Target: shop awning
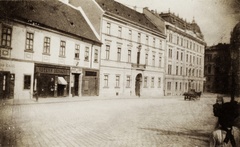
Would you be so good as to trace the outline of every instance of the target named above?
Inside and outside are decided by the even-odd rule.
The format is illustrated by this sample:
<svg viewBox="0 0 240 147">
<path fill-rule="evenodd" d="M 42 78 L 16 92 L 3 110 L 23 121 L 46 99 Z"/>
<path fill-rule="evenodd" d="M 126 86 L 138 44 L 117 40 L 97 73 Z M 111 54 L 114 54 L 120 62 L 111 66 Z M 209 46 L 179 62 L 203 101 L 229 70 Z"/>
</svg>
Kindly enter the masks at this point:
<svg viewBox="0 0 240 147">
<path fill-rule="evenodd" d="M 62 77 L 58 77 L 58 84 L 63 85 L 67 85 L 67 81 Z"/>
</svg>

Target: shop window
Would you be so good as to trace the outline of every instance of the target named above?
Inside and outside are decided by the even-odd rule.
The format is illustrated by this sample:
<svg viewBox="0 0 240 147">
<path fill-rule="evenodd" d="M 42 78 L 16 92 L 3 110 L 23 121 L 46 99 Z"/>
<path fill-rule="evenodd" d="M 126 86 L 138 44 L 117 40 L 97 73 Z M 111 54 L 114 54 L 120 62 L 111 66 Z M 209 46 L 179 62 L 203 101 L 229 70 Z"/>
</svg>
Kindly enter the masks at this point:
<svg viewBox="0 0 240 147">
<path fill-rule="evenodd" d="M 30 89 L 31 81 L 31 75 L 24 75 L 24 89 Z"/>
<path fill-rule="evenodd" d="M 26 49 L 25 47 L 26 50 L 24 51 L 33 51 L 33 47 L 34 35 L 33 33 L 27 32 L 26 37 Z"/>
<path fill-rule="evenodd" d="M 12 28 L 10 27 L 6 27 L 8 26 L 3 25 L 2 30 L 2 36 L 1 45 L 5 47 L 11 47 L 12 32 Z"/>
</svg>

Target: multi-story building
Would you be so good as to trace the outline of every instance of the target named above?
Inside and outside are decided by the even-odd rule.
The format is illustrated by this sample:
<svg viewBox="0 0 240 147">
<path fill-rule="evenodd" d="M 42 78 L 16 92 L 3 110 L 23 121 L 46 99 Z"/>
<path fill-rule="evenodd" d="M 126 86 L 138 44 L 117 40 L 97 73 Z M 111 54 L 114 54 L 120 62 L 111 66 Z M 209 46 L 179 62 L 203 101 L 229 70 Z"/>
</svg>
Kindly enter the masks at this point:
<svg viewBox="0 0 240 147">
<path fill-rule="evenodd" d="M 165 81 L 165 95 L 180 95 L 189 90 L 190 89 L 194 89 L 197 91 L 203 91 L 204 76 L 203 71 L 204 73 L 204 55 L 206 42 L 205 44 L 203 36 L 201 32 L 200 28 L 195 21 L 194 19 L 192 23 L 189 23 L 175 15 L 172 13 L 168 12 L 166 13 L 162 13 L 158 15 L 165 20 L 166 32 L 167 36 L 166 43 L 166 63 L 165 68 L 166 72 Z"/>
<path fill-rule="evenodd" d="M 124 5 L 113 0 L 89 0 L 87 4 L 82 0 L 69 0 L 69 3 L 77 7 L 81 6 L 92 23 L 97 32 L 101 35 L 101 39 L 103 43 L 101 50 L 100 77 L 100 85 L 99 90 L 101 96 L 138 96 L 142 95 L 147 96 L 159 96 L 163 95 L 163 89 L 164 69 L 165 71 L 164 63 L 165 49 L 164 51 L 165 44 L 164 25 L 160 30 L 160 27 L 155 25 L 142 13 L 140 13 Z"/>
<path fill-rule="evenodd" d="M 99 71 L 100 51 L 101 44 L 99 36 L 95 31 L 80 8 L 75 8 L 57 0 L 48 1 L 44 0 L 42 1 L 23 1 L 19 2 L 15 1 L 1 1 L 0 4 L 0 59 L 0 98 L 32 98 L 33 92 L 37 90 L 39 97 L 59 97 L 71 95 L 98 95 L 99 80 L 98 82 Z"/>
<path fill-rule="evenodd" d="M 229 44 L 223 44 L 219 43 L 218 45 L 211 46 L 206 48 L 205 53 L 204 67 L 205 66 L 204 74 L 206 78 L 206 81 L 204 87 L 204 91 L 207 92 L 220 93 L 225 94 L 229 93 L 229 91 L 228 87 L 230 86 L 229 79 L 229 72 L 231 69 L 231 65 L 229 48 Z"/>
</svg>

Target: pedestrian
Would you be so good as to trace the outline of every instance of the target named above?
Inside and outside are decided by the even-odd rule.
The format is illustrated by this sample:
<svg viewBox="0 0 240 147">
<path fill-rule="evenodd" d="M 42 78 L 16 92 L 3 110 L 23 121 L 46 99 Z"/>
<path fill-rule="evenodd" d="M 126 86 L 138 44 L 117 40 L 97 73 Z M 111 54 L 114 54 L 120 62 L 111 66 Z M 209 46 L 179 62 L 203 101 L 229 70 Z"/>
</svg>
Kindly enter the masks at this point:
<svg viewBox="0 0 240 147">
<path fill-rule="evenodd" d="M 213 105 L 213 112 L 214 116 L 218 118 L 219 119 L 220 114 L 221 116 L 222 107 L 224 103 L 224 101 L 223 96 L 219 95 L 217 95 L 216 103 Z M 215 128 L 216 130 L 219 126 L 219 120 L 218 120 L 215 126 Z"/>
<path fill-rule="evenodd" d="M 235 119 L 238 117 L 238 103 L 235 101 L 230 101 L 232 102 L 228 102 L 220 104 L 218 103 L 214 104 L 213 108 L 214 114 L 214 116 L 218 117 L 218 126 L 216 126 L 216 128 L 212 133 L 210 143 L 210 147 L 234 147 L 239 147 L 240 145 L 239 134 L 240 136 L 239 130 L 234 124 Z M 223 103 L 223 99 L 218 97 L 216 102 L 218 102 L 218 100 L 221 100 Z"/>
</svg>

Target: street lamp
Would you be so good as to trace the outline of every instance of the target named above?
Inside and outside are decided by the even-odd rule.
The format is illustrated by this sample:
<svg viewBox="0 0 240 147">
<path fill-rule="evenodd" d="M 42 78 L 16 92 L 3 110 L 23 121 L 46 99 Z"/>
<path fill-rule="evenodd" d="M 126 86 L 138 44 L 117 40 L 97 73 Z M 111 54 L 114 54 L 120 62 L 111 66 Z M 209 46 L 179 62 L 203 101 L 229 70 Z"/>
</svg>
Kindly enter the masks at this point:
<svg viewBox="0 0 240 147">
<path fill-rule="evenodd" d="M 232 79 L 231 84 L 231 102 L 235 101 L 234 100 L 236 90 L 235 75 L 236 68 L 237 68 L 235 64 L 236 64 L 236 60 L 238 57 L 238 53 L 236 49 L 232 48 L 230 48 L 231 64 L 231 81 Z"/>
</svg>

